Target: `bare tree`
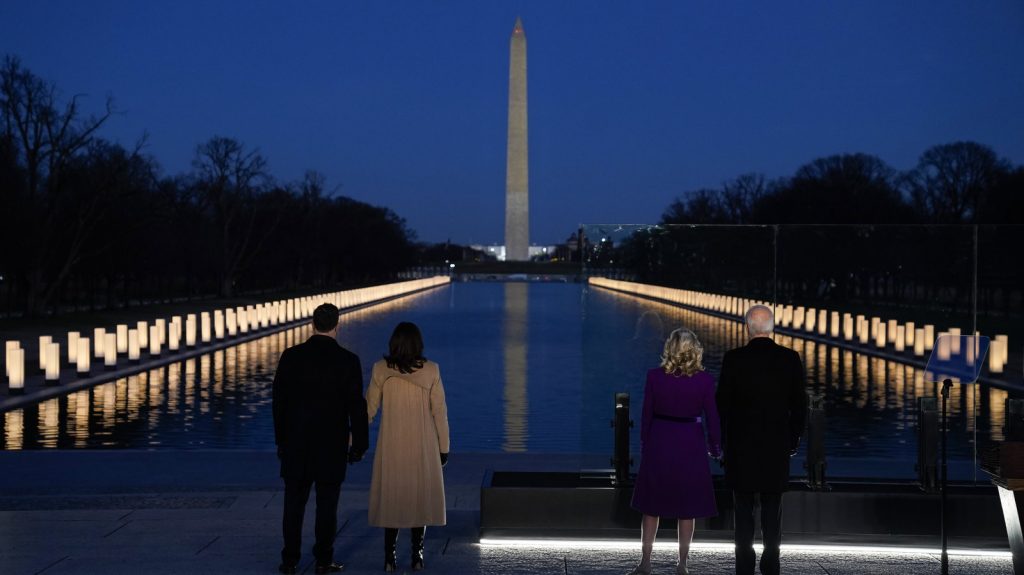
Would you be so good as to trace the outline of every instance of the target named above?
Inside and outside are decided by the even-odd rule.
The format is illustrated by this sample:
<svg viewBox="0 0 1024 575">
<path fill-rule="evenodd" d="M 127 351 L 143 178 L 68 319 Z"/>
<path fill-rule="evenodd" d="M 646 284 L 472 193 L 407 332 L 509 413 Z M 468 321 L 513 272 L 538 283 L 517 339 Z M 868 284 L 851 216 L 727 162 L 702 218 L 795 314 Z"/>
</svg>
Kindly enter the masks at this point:
<svg viewBox="0 0 1024 575">
<path fill-rule="evenodd" d="M 243 144 L 232 138 L 216 136 L 197 147 L 193 164 L 196 174 L 193 188 L 200 208 L 209 212 L 218 237 L 221 273 L 221 295 L 228 297 L 233 296 L 238 275 L 249 266 L 272 230 L 267 227 L 258 230 L 259 211 L 257 207 L 257 196 L 266 191 L 272 181 L 267 171 L 267 160 L 256 150 L 247 150 Z M 276 226 L 276 220 L 271 218 L 270 227 Z"/>
<path fill-rule="evenodd" d="M 1001 175 L 1009 171 L 1009 164 L 999 158 L 991 148 L 974 142 L 963 141 L 930 147 L 919 158 L 918 165 L 905 176 L 905 183 L 913 202 L 937 223 L 966 223 L 975 222 L 986 198 L 995 186 Z"/>
<path fill-rule="evenodd" d="M 66 173 L 95 140 L 95 134 L 114 112 L 112 100 L 108 97 L 104 112 L 98 116 L 84 117 L 80 109 L 81 95 L 75 95 L 64 105 L 60 104 L 56 87 L 44 81 L 22 66 L 17 58 L 7 55 L 0 70 L 0 133 L 13 147 L 15 159 L 24 171 L 24 186 L 20 200 L 18 218 L 24 232 L 29 235 L 23 243 L 27 292 L 26 312 L 32 316 L 41 313 L 77 261 L 83 239 L 101 216 L 101 210 L 95 208 L 73 220 L 72 242 L 61 245 L 56 236 L 66 231 L 57 223 L 66 199 L 67 183 Z M 96 198 L 96 208 L 101 198 Z"/>
<path fill-rule="evenodd" d="M 729 223 L 742 224 L 747 224 L 752 222 L 753 211 L 755 204 L 768 194 L 768 187 L 763 174 L 747 173 L 725 183 L 722 192 L 722 207 L 726 212 Z"/>
</svg>

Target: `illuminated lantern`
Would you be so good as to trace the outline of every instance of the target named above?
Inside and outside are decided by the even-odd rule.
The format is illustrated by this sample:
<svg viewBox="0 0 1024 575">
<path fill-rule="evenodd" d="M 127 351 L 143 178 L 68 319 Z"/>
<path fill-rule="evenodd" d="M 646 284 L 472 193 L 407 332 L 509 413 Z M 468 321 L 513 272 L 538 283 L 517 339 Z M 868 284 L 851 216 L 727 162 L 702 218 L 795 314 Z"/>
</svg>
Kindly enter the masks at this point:
<svg viewBox="0 0 1024 575">
<path fill-rule="evenodd" d="M 139 333 L 137 329 L 131 329 L 128 333 L 128 357 L 130 361 L 139 362 L 141 353 Z"/>
<path fill-rule="evenodd" d="M 105 334 L 105 339 L 103 347 L 104 349 L 104 364 L 106 368 L 111 369 L 115 367 L 117 362 L 117 341 L 116 334 L 112 333 Z"/>
<path fill-rule="evenodd" d="M 8 388 L 10 394 L 15 395 L 24 393 L 25 367 L 25 351 L 19 348 L 8 349 L 7 356 L 8 361 L 7 365 L 9 381 Z"/>
<path fill-rule="evenodd" d="M 213 311 L 214 335 L 217 340 L 223 340 L 225 336 L 225 326 L 224 311 L 220 309 Z"/>
<path fill-rule="evenodd" d="M 106 338 L 105 328 L 94 328 L 93 338 L 94 346 L 94 358 L 99 359 L 105 357 L 104 350 Z"/>
<path fill-rule="evenodd" d="M 200 316 L 200 322 L 201 328 L 200 333 L 202 344 L 210 343 L 212 336 L 211 316 L 209 312 L 202 312 Z"/>
<path fill-rule="evenodd" d="M 926 339 L 923 328 L 915 328 L 914 341 L 914 355 L 920 357 L 924 356 L 925 350 Z"/>
<path fill-rule="evenodd" d="M 68 333 L 67 360 L 70 364 L 76 364 L 78 348 L 77 343 L 81 333 L 77 331 L 72 331 Z"/>
<path fill-rule="evenodd" d="M 197 319 L 196 314 L 189 314 L 186 316 L 185 331 L 185 343 L 187 347 L 194 347 L 196 343 Z"/>
<path fill-rule="evenodd" d="M 924 347 L 926 351 L 930 351 L 933 349 L 935 341 L 935 330 L 934 325 L 930 324 L 926 324 L 923 329 L 924 329 L 923 336 L 924 334 Z"/>
<path fill-rule="evenodd" d="M 45 380 L 48 384 L 59 383 L 60 373 L 60 347 L 59 343 L 51 343 L 46 346 L 46 357 Z"/>
<path fill-rule="evenodd" d="M 234 309 L 228 308 L 225 313 L 225 325 L 228 337 L 234 337 L 237 333 L 236 313 Z"/>
<path fill-rule="evenodd" d="M 171 351 L 178 351 L 180 344 L 180 331 L 181 327 L 180 324 L 173 320 L 168 326 L 168 349 Z"/>
<path fill-rule="evenodd" d="M 1008 335 L 996 335 L 993 341 L 999 342 L 1000 346 L 999 347 L 1000 362 L 1003 367 L 1008 363 L 1008 352 L 1009 348 L 1008 341 Z"/>
<path fill-rule="evenodd" d="M 259 326 L 258 312 L 255 306 L 250 305 L 246 307 L 247 318 L 249 327 L 250 330 L 254 331 L 258 330 Z"/>
<path fill-rule="evenodd" d="M 38 356 L 39 358 L 39 368 L 45 372 L 48 359 L 48 347 L 52 342 L 52 336 L 39 336 Z"/>
<path fill-rule="evenodd" d="M 10 367 L 13 361 L 12 351 L 20 349 L 20 345 L 19 341 L 9 340 L 5 342 L 5 376 L 9 378 L 11 376 Z M 25 354 L 22 353 L 22 360 Z"/>
<path fill-rule="evenodd" d="M 149 352 L 151 356 L 159 356 L 161 352 L 161 339 L 159 333 L 159 328 L 155 325 L 150 327 L 149 340 Z"/>
<path fill-rule="evenodd" d="M 166 328 L 167 330 L 166 319 L 157 319 L 155 323 L 159 337 L 159 343 L 161 346 L 167 343 Z"/>
<path fill-rule="evenodd" d="M 877 326 L 876 339 L 876 346 L 880 349 L 885 348 L 887 342 L 886 337 L 886 324 L 879 323 Z"/>
<path fill-rule="evenodd" d="M 961 332 L 960 328 L 950 328 L 949 333 L 952 337 L 950 338 L 951 342 L 951 353 L 954 355 L 958 355 L 961 353 L 960 344 L 961 337 L 960 339 Z"/>
<path fill-rule="evenodd" d="M 120 324 L 116 326 L 116 353 L 126 353 L 128 349 L 128 328 L 126 324 Z"/>
<path fill-rule="evenodd" d="M 905 326 L 899 324 L 896 328 L 896 334 L 893 342 L 895 351 L 900 352 L 905 351 L 905 343 L 906 339 L 905 332 Z"/>
<path fill-rule="evenodd" d="M 952 344 L 953 338 L 947 337 L 940 337 L 947 334 L 940 334 L 940 336 L 937 340 L 937 349 L 935 350 L 938 360 L 943 361 L 949 361 L 952 355 Z"/>
<path fill-rule="evenodd" d="M 138 321 L 136 325 L 136 330 L 138 335 L 139 341 L 139 345 L 140 349 L 145 349 L 149 347 L 149 332 L 148 323 L 145 321 Z"/>
<path fill-rule="evenodd" d="M 79 338 L 77 342 L 77 371 L 79 375 L 87 375 L 90 371 L 91 366 L 90 341 L 88 338 Z"/>
<path fill-rule="evenodd" d="M 906 346 L 910 347 L 915 345 L 917 330 L 916 332 L 915 322 L 907 322 L 905 327 L 906 341 Z"/>
</svg>

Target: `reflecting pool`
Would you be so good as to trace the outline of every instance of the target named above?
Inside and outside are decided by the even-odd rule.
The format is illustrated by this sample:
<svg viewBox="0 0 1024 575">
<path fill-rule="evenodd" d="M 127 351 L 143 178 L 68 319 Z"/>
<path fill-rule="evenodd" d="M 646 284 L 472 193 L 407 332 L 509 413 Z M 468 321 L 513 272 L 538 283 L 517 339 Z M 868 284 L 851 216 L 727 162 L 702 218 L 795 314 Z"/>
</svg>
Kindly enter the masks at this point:
<svg viewBox="0 0 1024 575">
<path fill-rule="evenodd" d="M 638 421 L 645 369 L 657 364 L 663 340 L 674 327 L 690 326 L 704 342 L 706 368 L 717 376 L 723 352 L 746 341 L 741 323 L 580 284 L 510 282 L 506 283 L 457 283 L 342 315 L 339 341 L 362 357 L 364 378 L 385 350 L 390 332 L 399 321 L 415 321 L 424 334 L 427 356 L 439 363 L 448 398 L 453 451 L 611 453 L 613 393 L 627 390 L 633 398 L 633 418 Z M 280 352 L 310 336 L 311 328 L 304 326 L 3 414 L 3 449 L 76 448 L 186 449 L 272 449 L 271 382 Z M 831 474 L 912 477 L 916 452 L 916 397 L 937 395 L 937 390 L 916 367 L 817 342 L 781 335 L 776 340 L 799 351 L 805 362 L 809 390 L 826 396 L 828 424 L 826 439 Z M 1002 437 L 1004 391 L 983 386 L 955 387 L 950 400 L 952 476 L 974 477 L 974 445 Z M 633 429 L 633 450 L 638 451 L 639 431 Z"/>
</svg>

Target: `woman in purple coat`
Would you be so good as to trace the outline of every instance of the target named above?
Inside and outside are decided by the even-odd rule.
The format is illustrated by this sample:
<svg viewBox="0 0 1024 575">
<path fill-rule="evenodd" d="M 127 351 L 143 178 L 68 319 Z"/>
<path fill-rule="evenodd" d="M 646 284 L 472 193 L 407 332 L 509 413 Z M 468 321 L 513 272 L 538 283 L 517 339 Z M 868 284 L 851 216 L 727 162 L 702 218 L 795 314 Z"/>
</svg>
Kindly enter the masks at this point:
<svg viewBox="0 0 1024 575">
<path fill-rule="evenodd" d="M 716 516 L 717 510 L 708 457 L 721 457 L 719 418 L 715 402 L 715 383 L 713 377 L 703 371 L 702 359 L 703 349 L 695 334 L 687 329 L 681 328 L 673 331 L 665 343 L 660 367 L 647 371 L 641 426 L 641 460 L 631 505 L 643 514 L 642 531 L 642 560 L 630 575 L 646 575 L 651 573 L 651 555 L 660 517 L 677 518 L 679 539 L 678 575 L 688 574 L 686 563 L 694 529 L 694 518 Z"/>
</svg>

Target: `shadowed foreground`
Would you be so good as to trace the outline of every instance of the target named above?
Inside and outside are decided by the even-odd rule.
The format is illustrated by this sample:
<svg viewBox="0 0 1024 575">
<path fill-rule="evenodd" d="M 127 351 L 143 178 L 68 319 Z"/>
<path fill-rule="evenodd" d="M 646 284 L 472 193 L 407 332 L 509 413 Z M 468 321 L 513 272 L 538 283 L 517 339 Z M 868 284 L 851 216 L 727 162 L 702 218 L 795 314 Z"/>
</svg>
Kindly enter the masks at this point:
<svg viewBox="0 0 1024 575">
<path fill-rule="evenodd" d="M 177 573 L 275 573 L 279 557 L 283 486 L 277 476 L 277 461 L 270 452 L 29 451 L 0 453 L 0 571 L 6 575 Z M 446 471 L 448 527 L 428 528 L 426 542 L 427 573 L 447 574 L 624 573 L 635 564 L 640 549 L 555 544 L 539 548 L 480 545 L 478 535 L 481 478 L 486 467 L 507 470 L 543 470 L 601 466 L 604 456 L 454 455 Z M 343 485 L 335 556 L 350 573 L 382 573 L 382 533 L 365 522 L 370 464 L 366 461 L 351 468 L 350 479 Z M 877 553 L 869 556 L 821 551 L 783 552 L 783 571 L 792 574 L 930 574 L 939 571 L 938 555 Z M 734 561 L 730 550 L 695 549 L 691 554 L 691 573 L 731 574 Z M 951 572 L 984 575 L 1011 572 L 1010 558 L 952 557 Z M 675 550 L 670 545 L 654 550 L 655 572 L 674 573 Z M 312 573 L 312 514 L 308 511 L 302 571 Z M 408 572 L 408 532 L 403 530 L 399 542 L 399 569 Z"/>
</svg>

